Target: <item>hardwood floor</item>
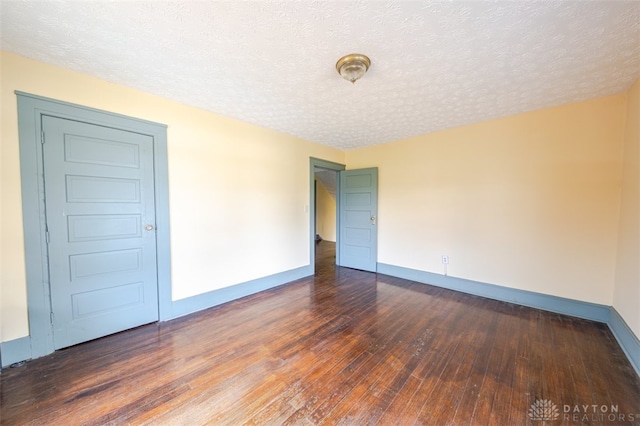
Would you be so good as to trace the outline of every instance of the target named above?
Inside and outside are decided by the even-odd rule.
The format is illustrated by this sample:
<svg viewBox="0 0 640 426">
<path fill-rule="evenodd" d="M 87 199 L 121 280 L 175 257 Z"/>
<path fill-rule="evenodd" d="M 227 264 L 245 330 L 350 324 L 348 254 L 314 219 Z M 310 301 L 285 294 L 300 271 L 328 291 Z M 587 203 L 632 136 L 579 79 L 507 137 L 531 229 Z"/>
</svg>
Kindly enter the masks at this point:
<svg viewBox="0 0 640 426">
<path fill-rule="evenodd" d="M 530 418 L 532 405 L 547 400 L 557 408 L 558 417 L 547 424 L 588 425 L 640 424 L 640 381 L 606 325 L 455 292 L 382 275 L 335 267 L 332 244 L 322 241 L 318 247 L 317 275 L 170 322 L 152 324 L 63 350 L 1 373 L 0 420 L 2 424 L 116 425 L 125 424 L 196 425 L 202 424 L 309 425 L 319 424 L 442 425 L 510 425 L 543 424 Z"/>
</svg>

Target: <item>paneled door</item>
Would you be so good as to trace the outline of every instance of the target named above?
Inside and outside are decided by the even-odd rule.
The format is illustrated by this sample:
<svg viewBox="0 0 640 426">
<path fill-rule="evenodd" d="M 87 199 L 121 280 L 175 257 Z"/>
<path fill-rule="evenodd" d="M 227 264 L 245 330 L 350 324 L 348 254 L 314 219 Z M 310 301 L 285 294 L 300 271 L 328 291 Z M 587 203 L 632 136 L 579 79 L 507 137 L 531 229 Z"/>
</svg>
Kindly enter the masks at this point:
<svg viewBox="0 0 640 426">
<path fill-rule="evenodd" d="M 54 347 L 58 349 L 158 320 L 158 296 L 156 254 L 153 137 L 133 132 L 43 115 L 43 154 L 48 261 Z"/>
<path fill-rule="evenodd" d="M 340 212 L 339 261 L 340 266 L 374 272 L 377 270 L 377 199 L 378 168 L 367 168 L 365 169 L 340 171 Z"/>
</svg>

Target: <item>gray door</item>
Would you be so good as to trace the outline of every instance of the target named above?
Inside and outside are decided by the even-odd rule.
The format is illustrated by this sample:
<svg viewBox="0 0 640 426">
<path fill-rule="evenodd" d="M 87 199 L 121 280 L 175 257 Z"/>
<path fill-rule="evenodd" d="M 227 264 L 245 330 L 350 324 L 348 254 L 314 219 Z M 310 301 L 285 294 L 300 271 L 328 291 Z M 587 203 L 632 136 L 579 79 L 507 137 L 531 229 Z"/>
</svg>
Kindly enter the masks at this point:
<svg viewBox="0 0 640 426">
<path fill-rule="evenodd" d="M 43 151 L 50 290 L 54 345 L 58 349 L 158 320 L 158 301 L 154 197 L 153 141 L 151 136 L 75 121 L 45 116 L 42 123 L 44 135 Z"/>
<path fill-rule="evenodd" d="M 377 194 L 378 168 L 368 168 L 366 169 L 349 170 L 340 172 L 340 205 L 339 264 L 342 266 L 374 272 L 377 270 Z"/>
</svg>

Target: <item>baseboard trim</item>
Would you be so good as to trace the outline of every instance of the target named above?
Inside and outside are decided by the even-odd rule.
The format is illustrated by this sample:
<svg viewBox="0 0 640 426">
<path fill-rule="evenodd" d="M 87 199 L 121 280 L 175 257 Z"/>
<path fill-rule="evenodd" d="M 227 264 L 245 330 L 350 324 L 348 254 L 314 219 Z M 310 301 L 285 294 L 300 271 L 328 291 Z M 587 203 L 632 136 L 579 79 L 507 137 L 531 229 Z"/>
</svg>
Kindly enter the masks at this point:
<svg viewBox="0 0 640 426">
<path fill-rule="evenodd" d="M 307 266 L 302 267 L 286 271 L 235 285 L 215 290 L 205 293 L 172 302 L 171 311 L 171 317 L 161 320 L 168 320 L 176 318 L 209 308 L 237 299 L 288 283 L 313 274 L 311 268 L 308 264 Z"/>
<path fill-rule="evenodd" d="M 384 274 L 471 294 L 530 307 L 573 316 L 605 323 L 609 322 L 609 306 L 597 304 L 549 295 L 470 280 L 397 266 L 378 263 L 378 273 Z"/>
<path fill-rule="evenodd" d="M 614 307 L 610 307 L 610 318 L 608 325 L 613 334 L 616 339 L 635 370 L 637 375 L 640 376 L 640 341 Z"/>
<path fill-rule="evenodd" d="M 3 368 L 15 363 L 27 360 L 32 358 L 31 340 L 30 336 L 26 336 L 20 338 L 0 343 L 0 357 Z"/>
<path fill-rule="evenodd" d="M 633 333 L 624 320 L 613 307 L 517 289 L 465 279 L 422 271 L 388 264 L 378 263 L 378 273 L 462 292 L 557 313 L 604 323 L 608 325 L 623 351 L 636 372 L 640 377 L 640 343 L 637 336 Z"/>
</svg>

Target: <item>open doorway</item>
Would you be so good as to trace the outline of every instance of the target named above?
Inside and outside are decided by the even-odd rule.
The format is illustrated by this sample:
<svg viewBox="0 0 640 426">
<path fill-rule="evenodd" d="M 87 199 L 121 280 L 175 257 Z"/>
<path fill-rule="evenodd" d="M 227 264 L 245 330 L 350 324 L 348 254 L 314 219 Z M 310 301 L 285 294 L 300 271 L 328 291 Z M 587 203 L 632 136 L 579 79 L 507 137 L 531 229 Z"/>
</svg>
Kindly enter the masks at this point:
<svg viewBox="0 0 640 426">
<path fill-rule="evenodd" d="M 311 173 L 310 228 L 311 232 L 310 263 L 314 272 L 322 266 L 332 266 L 338 264 L 339 254 L 339 216 L 340 192 L 339 172 L 345 170 L 345 166 L 340 164 L 318 159 L 311 158 L 310 169 Z"/>
<path fill-rule="evenodd" d="M 373 272 L 377 272 L 377 225 L 378 221 L 377 206 L 378 167 L 359 169 L 346 170 L 344 165 L 323 160 L 311 158 L 310 163 L 310 265 L 312 273 L 316 272 L 315 266 L 316 258 L 316 235 L 324 239 L 320 232 L 333 236 L 335 231 L 335 260 L 331 264 L 350 268 Z M 324 189 L 330 192 L 325 186 L 335 186 L 335 209 L 329 215 L 335 216 L 335 226 L 323 224 L 324 229 L 319 231 L 316 219 L 319 214 L 325 215 L 325 212 L 319 212 L 316 206 L 316 190 L 318 186 L 317 182 L 321 176 L 335 177 L 335 184 L 323 182 Z M 334 231 L 327 231 L 333 227 Z"/>
<path fill-rule="evenodd" d="M 338 172 L 334 170 L 323 169 L 316 166 L 315 171 L 314 189 L 315 207 L 314 211 L 315 223 L 315 261 L 316 271 L 326 266 L 335 265 L 336 254 L 337 228 L 337 192 Z"/>
</svg>

